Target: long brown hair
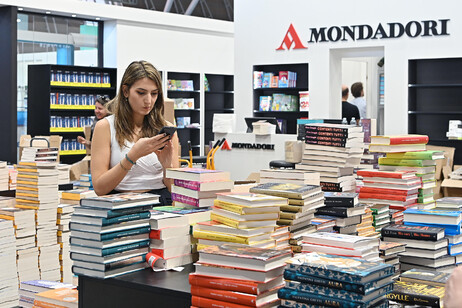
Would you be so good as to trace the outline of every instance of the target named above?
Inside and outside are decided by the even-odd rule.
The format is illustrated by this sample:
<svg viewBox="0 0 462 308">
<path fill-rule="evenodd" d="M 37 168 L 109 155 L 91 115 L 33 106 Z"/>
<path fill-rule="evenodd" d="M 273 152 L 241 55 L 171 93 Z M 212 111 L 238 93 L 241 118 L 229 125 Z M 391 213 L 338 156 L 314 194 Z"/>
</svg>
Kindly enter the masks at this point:
<svg viewBox="0 0 462 308">
<path fill-rule="evenodd" d="M 116 140 L 121 148 L 125 145 L 125 141 L 133 142 L 134 128 L 134 124 L 132 121 L 132 109 L 124 95 L 124 85 L 129 90 L 134 83 L 140 79 L 147 78 L 153 81 L 156 85 L 158 89 L 158 96 L 153 108 L 149 114 L 144 117 L 143 123 L 139 137 L 151 137 L 156 135 L 162 127 L 168 125 L 163 116 L 164 110 L 164 102 L 161 76 L 158 70 L 150 63 L 146 61 L 133 61 L 127 68 L 122 78 L 119 90 L 115 99 L 109 103 L 108 109 L 114 113 L 115 117 L 115 122 Z"/>
</svg>

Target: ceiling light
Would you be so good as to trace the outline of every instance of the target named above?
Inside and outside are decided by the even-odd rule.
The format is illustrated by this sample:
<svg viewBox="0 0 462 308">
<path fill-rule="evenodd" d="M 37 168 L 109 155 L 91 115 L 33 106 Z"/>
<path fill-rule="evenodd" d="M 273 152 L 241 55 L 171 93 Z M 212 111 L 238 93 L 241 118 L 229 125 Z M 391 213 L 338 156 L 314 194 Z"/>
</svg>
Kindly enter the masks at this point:
<svg viewBox="0 0 462 308">
<path fill-rule="evenodd" d="M 23 8 L 19 7 L 18 9 L 19 11 L 23 11 Z"/>
<path fill-rule="evenodd" d="M 17 23 L 20 23 L 21 21 L 22 20 L 18 18 L 17 21 Z"/>
<path fill-rule="evenodd" d="M 50 11 L 46 11 L 46 14 L 51 14 L 51 12 Z"/>
<path fill-rule="evenodd" d="M 100 20 L 100 18 L 98 17 L 96 17 L 96 20 Z"/>
<path fill-rule="evenodd" d="M 74 17 L 78 16 L 75 14 L 70 15 L 73 17 Z"/>
</svg>

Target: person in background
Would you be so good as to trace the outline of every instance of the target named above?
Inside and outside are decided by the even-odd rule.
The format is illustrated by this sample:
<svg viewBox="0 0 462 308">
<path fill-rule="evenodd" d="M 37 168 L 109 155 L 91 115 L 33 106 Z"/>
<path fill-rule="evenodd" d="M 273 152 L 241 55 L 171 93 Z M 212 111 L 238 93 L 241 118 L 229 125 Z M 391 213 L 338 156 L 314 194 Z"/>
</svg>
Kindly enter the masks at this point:
<svg viewBox="0 0 462 308">
<path fill-rule="evenodd" d="M 355 118 L 357 123 L 359 122 L 360 116 L 358 108 L 354 105 L 350 103 L 347 101 L 349 96 L 349 90 L 347 86 L 346 85 L 342 85 L 342 118 L 346 118 L 347 122 L 350 123 L 352 118 L 354 117 Z"/>
<path fill-rule="evenodd" d="M 351 85 L 351 94 L 352 94 L 354 98 L 350 103 L 354 105 L 358 108 L 360 115 L 361 118 L 366 118 L 366 105 L 367 107 L 366 101 L 364 97 L 364 90 L 362 82 L 357 82 Z"/>
<path fill-rule="evenodd" d="M 179 144 L 176 132 L 171 139 L 167 134 L 158 134 L 163 126 L 174 126 L 163 118 L 164 104 L 161 76 L 158 70 L 150 63 L 146 61 L 135 61 L 128 66 L 122 78 L 117 96 L 107 107 L 114 113 L 96 124 L 92 144 L 91 174 L 94 188 L 97 195 L 121 192 L 147 192 L 160 195 L 160 204 L 165 205 L 171 204 L 171 196 L 169 191 L 174 180 L 165 178 L 165 169 L 179 167 L 178 151 Z"/>
<path fill-rule="evenodd" d="M 100 96 L 96 99 L 95 104 L 95 120 L 94 120 L 92 125 L 91 126 L 91 131 L 90 136 L 88 141 L 84 137 L 80 136 L 77 137 L 77 141 L 81 144 L 82 144 L 86 145 L 90 150 L 91 148 L 91 142 L 93 135 L 93 133 L 96 123 L 100 120 L 109 115 L 109 111 L 106 107 L 109 101 L 108 97 L 104 96 L 102 97 Z"/>
</svg>

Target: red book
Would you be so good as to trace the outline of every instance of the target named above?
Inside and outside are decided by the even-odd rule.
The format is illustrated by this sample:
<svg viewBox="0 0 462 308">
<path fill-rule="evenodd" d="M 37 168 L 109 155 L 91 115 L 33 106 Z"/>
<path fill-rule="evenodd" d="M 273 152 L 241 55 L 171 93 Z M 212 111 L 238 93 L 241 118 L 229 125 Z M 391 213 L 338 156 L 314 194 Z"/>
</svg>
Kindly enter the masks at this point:
<svg viewBox="0 0 462 308">
<path fill-rule="evenodd" d="M 389 208 L 390 209 L 396 210 L 403 211 L 409 208 L 417 206 L 417 203 L 412 203 L 414 204 L 404 205 L 390 205 Z"/>
<path fill-rule="evenodd" d="M 260 295 L 250 294 L 225 290 L 221 290 L 202 287 L 193 285 L 191 288 L 191 295 L 194 296 L 201 297 L 223 301 L 253 307 L 259 307 L 275 301 L 278 299 L 277 292 L 277 288 L 264 293 Z"/>
<path fill-rule="evenodd" d="M 404 196 L 402 195 L 395 195 L 379 194 L 375 194 L 359 192 L 359 198 L 362 199 L 378 199 L 387 200 L 402 201 L 404 202 L 413 199 L 417 199 L 417 195 Z"/>
<path fill-rule="evenodd" d="M 395 171 L 376 171 L 362 170 L 358 170 L 357 173 L 358 176 L 367 177 L 381 177 L 386 178 L 405 179 L 412 178 L 416 177 L 415 172 Z"/>
<path fill-rule="evenodd" d="M 194 273 L 189 275 L 189 281 L 192 286 L 201 286 L 201 287 L 217 289 L 232 291 L 258 295 L 271 289 L 277 287 L 284 285 L 284 281 L 282 276 L 277 277 L 265 283 L 261 283 L 253 281 L 234 279 L 221 278 L 202 275 L 199 275 Z"/>
<path fill-rule="evenodd" d="M 384 145 L 410 144 L 427 144 L 429 140 L 429 137 L 425 135 L 419 135 L 413 134 L 415 135 L 409 134 L 411 135 L 406 135 L 384 136 L 371 136 L 371 144 Z"/>
<path fill-rule="evenodd" d="M 389 194 L 405 196 L 410 195 L 416 194 L 418 193 L 418 189 L 412 190 L 399 190 L 382 188 L 368 187 L 364 186 L 360 188 L 360 193 L 380 194 Z"/>
<path fill-rule="evenodd" d="M 195 306 L 203 308 L 248 308 L 252 306 L 249 306 L 243 305 L 222 301 L 196 296 L 192 296 L 191 298 L 191 302 L 193 306 Z"/>
</svg>

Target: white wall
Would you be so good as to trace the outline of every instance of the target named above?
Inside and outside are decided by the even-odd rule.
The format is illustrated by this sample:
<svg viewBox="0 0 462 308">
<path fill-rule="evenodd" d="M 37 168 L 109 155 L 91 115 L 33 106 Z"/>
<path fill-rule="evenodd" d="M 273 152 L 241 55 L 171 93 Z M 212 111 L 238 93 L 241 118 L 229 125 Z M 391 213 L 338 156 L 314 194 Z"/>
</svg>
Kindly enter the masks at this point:
<svg viewBox="0 0 462 308">
<path fill-rule="evenodd" d="M 439 3 L 429 0 L 421 0 L 403 1 L 393 0 L 382 2 L 363 0 L 318 2 L 301 0 L 288 0 L 284 1 L 272 0 L 236 0 L 234 4 L 235 20 L 235 107 L 238 119 L 252 114 L 252 65 L 259 64 L 292 63 L 309 62 L 310 116 L 318 118 L 339 117 L 341 75 L 341 58 L 348 54 L 344 51 L 353 48 L 362 48 L 365 52 L 364 57 L 379 57 L 380 50 L 385 56 L 385 134 L 407 133 L 407 99 L 408 59 L 462 57 L 462 18 L 460 14 L 462 3 L 456 0 L 450 0 Z M 436 20 L 449 19 L 448 28 L 449 36 L 423 37 L 410 38 L 405 36 L 395 39 L 385 39 L 313 43 L 307 44 L 311 28 L 368 24 L 375 28 L 380 23 L 400 22 L 406 24 L 410 21 Z M 309 49 L 277 51 L 291 23 L 293 24 L 302 41 Z M 244 125 L 238 121 L 237 125 Z"/>
</svg>

